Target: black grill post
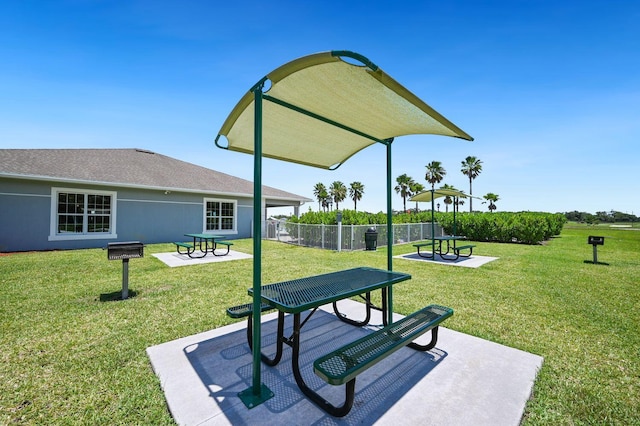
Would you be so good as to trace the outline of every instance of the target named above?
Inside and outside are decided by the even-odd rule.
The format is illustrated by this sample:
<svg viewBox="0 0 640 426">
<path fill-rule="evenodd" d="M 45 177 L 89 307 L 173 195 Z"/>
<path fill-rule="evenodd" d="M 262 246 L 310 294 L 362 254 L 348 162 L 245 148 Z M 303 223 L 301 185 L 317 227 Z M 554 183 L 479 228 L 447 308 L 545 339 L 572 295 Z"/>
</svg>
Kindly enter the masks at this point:
<svg viewBox="0 0 640 426">
<path fill-rule="evenodd" d="M 138 241 L 131 241 L 129 242 L 118 242 L 108 243 L 107 250 L 108 248 L 108 260 L 122 260 L 123 264 L 122 283 L 122 300 L 128 299 L 128 264 L 130 258 L 143 258 L 144 247 L 142 243 Z"/>
<path fill-rule="evenodd" d="M 589 236 L 588 239 L 588 244 L 591 244 L 593 247 L 593 263 L 596 264 L 598 263 L 597 256 L 597 246 L 600 245 L 604 245 L 604 237 L 602 236 Z"/>
</svg>

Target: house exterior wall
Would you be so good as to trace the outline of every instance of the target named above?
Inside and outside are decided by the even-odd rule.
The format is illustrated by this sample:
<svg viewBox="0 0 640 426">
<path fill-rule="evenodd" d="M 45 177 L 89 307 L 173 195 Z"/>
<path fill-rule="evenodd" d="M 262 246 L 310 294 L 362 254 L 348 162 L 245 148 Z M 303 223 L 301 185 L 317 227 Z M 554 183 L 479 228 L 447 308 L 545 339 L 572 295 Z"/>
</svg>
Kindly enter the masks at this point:
<svg viewBox="0 0 640 426">
<path fill-rule="evenodd" d="M 0 178 L 0 252 L 34 250 L 38 247 L 46 247 L 49 233 L 49 218 L 51 189 L 28 181 L 10 180 Z"/>
<path fill-rule="evenodd" d="M 231 198 L 217 195 L 179 192 L 169 192 L 132 188 L 118 188 L 105 186 L 0 178 L 0 252 L 65 249 L 94 248 L 106 247 L 108 242 L 137 240 L 147 244 L 177 241 L 186 241 L 185 233 L 200 233 L 205 231 L 205 209 L 204 204 L 206 200 L 217 200 L 235 203 L 235 231 L 211 231 L 218 235 L 226 235 L 230 239 L 251 237 L 252 198 Z M 106 191 L 114 194 L 112 205 L 112 228 L 116 230 L 114 235 L 55 235 L 55 226 L 51 226 L 56 216 L 54 199 L 52 203 L 52 188 L 58 188 L 83 191 Z"/>
</svg>

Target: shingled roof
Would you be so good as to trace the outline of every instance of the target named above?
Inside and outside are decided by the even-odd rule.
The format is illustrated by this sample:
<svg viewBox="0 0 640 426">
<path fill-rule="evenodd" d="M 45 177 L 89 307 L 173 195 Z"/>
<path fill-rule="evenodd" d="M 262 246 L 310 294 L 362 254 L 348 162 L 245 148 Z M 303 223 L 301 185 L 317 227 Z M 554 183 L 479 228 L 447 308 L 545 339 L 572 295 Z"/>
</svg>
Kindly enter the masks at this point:
<svg viewBox="0 0 640 426">
<path fill-rule="evenodd" d="M 253 182 L 149 151 L 140 149 L 0 149 L 0 177 L 85 183 L 126 187 L 134 187 L 175 191 L 198 192 L 232 195 L 253 196 Z M 263 185 L 263 197 L 274 199 L 296 200 L 303 202 L 312 200 L 308 198 Z"/>
</svg>

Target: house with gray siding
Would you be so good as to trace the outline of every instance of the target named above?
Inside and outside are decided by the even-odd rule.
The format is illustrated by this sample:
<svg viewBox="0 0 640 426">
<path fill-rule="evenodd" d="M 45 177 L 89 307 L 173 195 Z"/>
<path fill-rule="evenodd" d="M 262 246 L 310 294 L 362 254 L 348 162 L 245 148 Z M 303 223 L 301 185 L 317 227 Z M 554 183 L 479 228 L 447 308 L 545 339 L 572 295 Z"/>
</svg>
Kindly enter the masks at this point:
<svg viewBox="0 0 640 426">
<path fill-rule="evenodd" d="M 146 244 L 185 240 L 184 233 L 212 233 L 233 239 L 251 237 L 253 214 L 253 182 L 142 149 L 0 149 L 0 252 L 65 249 L 100 248 L 114 241 L 140 241 Z M 313 200 L 271 187 L 263 186 L 262 212 L 265 217 L 267 207 L 293 206 L 296 215 L 301 204 Z"/>
</svg>

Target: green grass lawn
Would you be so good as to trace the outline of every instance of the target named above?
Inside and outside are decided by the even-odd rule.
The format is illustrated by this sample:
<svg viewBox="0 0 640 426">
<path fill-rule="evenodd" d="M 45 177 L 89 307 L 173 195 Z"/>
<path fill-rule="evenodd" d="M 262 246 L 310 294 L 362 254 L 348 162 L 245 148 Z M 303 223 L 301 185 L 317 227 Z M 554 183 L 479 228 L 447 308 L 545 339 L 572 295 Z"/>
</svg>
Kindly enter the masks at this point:
<svg viewBox="0 0 640 426">
<path fill-rule="evenodd" d="M 225 314 L 225 307 L 249 301 L 246 290 L 252 283 L 252 260 L 169 268 L 151 254 L 175 250 L 172 244 L 147 245 L 144 258 L 130 260 L 129 287 L 131 298 L 126 301 L 111 300 L 121 289 L 122 262 L 107 260 L 107 252 L 100 249 L 0 255 L 1 325 L 0 424 L 172 424 L 159 383 L 144 352 L 147 347 L 219 327 L 232 322 Z M 395 287 L 394 310 L 405 315 L 434 302 L 455 308 L 455 315 L 444 325 L 456 330 L 545 357 L 525 414 L 525 425 L 615 424 L 620 426 L 640 423 L 640 231 L 598 227 L 596 235 L 605 235 L 605 245 L 598 248 L 598 260 L 610 265 L 594 265 L 583 262 L 592 259 L 592 248 L 586 242 L 594 228 L 573 226 L 542 246 L 478 243 L 473 254 L 500 257 L 497 261 L 472 269 L 394 259 L 394 270 L 410 273 L 414 278 Z M 331 252 L 264 241 L 263 246 L 263 283 L 267 283 L 358 266 L 386 267 L 386 251 Z M 251 240 L 237 240 L 233 249 L 251 254 Z M 396 247 L 394 255 L 415 251 L 411 244 Z"/>
</svg>

